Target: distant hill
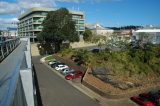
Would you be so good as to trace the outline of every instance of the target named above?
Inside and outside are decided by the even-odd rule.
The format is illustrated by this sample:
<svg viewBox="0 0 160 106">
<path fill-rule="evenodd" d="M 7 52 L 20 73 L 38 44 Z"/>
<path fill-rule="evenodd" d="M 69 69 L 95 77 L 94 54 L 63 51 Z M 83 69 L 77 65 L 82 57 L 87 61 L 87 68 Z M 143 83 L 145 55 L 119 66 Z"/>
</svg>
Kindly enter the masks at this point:
<svg viewBox="0 0 160 106">
<path fill-rule="evenodd" d="M 127 26 L 117 27 L 105 27 L 107 28 L 115 30 L 123 30 L 121 29 L 125 30 L 123 29 L 127 30 L 134 29 L 144 28 L 141 26 L 137 26 L 129 25 L 131 26 Z"/>
</svg>

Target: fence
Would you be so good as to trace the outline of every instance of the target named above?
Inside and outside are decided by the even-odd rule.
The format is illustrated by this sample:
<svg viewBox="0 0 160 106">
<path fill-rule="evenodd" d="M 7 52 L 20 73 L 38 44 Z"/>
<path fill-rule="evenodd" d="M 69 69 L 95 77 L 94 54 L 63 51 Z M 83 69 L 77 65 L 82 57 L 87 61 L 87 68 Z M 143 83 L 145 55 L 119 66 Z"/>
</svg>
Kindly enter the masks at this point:
<svg viewBox="0 0 160 106">
<path fill-rule="evenodd" d="M 20 43 L 20 39 L 18 38 L 14 39 L 12 39 L 1 42 L 0 43 L 0 61 L 1 61 L 9 55 Z"/>
</svg>

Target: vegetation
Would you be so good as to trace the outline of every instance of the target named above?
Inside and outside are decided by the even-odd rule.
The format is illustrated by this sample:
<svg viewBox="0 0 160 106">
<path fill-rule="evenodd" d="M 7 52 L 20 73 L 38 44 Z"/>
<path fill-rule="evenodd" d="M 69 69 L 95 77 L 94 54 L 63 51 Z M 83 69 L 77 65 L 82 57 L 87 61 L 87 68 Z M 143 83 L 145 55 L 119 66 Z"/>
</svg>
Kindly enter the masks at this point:
<svg viewBox="0 0 160 106">
<path fill-rule="evenodd" d="M 75 23 L 76 22 L 72 21 L 72 17 L 70 13 L 69 15 L 69 11 L 65 8 L 61 8 L 56 11 L 53 11 L 49 12 L 47 16 L 42 25 L 43 25 L 43 27 L 42 32 L 37 36 L 38 40 L 42 43 L 48 43 L 52 48 L 55 47 L 55 52 L 58 52 L 61 48 L 62 42 L 67 41 L 71 42 L 78 41 L 79 41 L 78 33 L 77 32 L 75 27 Z"/>
<path fill-rule="evenodd" d="M 89 42 L 97 44 L 97 45 L 100 49 L 102 46 L 103 45 L 106 43 L 107 39 L 107 37 L 106 36 L 98 35 L 97 36 L 92 34 L 92 31 L 90 29 L 86 29 L 83 35 L 83 38 L 85 42 Z"/>
<path fill-rule="evenodd" d="M 54 60 L 54 59 L 53 55 L 49 55 L 49 56 L 45 58 L 46 61 L 53 60 Z"/>
<path fill-rule="evenodd" d="M 83 37 L 84 41 L 89 42 L 90 42 L 93 36 L 93 35 L 90 29 L 86 29 L 83 35 Z"/>
<path fill-rule="evenodd" d="M 63 51 L 62 49 L 61 54 L 62 52 L 64 56 L 66 55 L 70 57 L 74 55 L 76 57 L 83 61 L 88 65 L 95 66 L 101 66 L 106 67 L 106 68 L 111 70 L 115 75 L 120 75 L 128 77 L 140 77 L 155 75 L 158 77 L 160 74 L 160 67 L 159 69 L 160 61 L 160 45 L 156 45 L 146 44 L 145 49 L 143 48 L 129 48 L 128 50 L 122 51 L 111 52 L 107 51 L 103 51 L 98 53 L 94 53 L 84 50 L 73 50 L 71 49 L 67 50 L 67 49 Z"/>
</svg>

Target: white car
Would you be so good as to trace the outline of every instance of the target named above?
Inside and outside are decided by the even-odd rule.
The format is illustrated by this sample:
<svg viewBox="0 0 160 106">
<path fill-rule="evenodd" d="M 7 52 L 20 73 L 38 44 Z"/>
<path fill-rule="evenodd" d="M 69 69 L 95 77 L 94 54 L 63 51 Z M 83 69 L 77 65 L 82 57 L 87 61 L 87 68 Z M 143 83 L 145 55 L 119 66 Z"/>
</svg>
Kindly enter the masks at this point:
<svg viewBox="0 0 160 106">
<path fill-rule="evenodd" d="M 66 65 L 59 65 L 55 67 L 55 70 L 59 70 L 58 71 L 66 68 L 70 68 Z"/>
</svg>

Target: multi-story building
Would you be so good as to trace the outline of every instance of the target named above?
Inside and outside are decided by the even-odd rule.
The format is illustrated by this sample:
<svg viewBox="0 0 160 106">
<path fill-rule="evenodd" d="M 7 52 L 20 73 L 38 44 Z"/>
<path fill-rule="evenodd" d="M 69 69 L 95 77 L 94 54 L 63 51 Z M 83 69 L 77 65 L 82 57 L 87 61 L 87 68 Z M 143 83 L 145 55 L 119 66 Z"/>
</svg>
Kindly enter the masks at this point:
<svg viewBox="0 0 160 106">
<path fill-rule="evenodd" d="M 18 19 L 19 19 L 18 28 L 18 36 L 23 37 L 28 37 L 32 39 L 30 40 L 34 42 L 35 39 L 37 34 L 42 31 L 43 28 L 42 23 L 43 21 L 46 17 L 49 11 L 55 11 L 58 9 L 54 8 L 33 8 L 31 9 L 27 12 L 21 15 Z M 72 20 L 74 20 L 76 24 L 76 30 L 80 36 L 84 31 L 85 29 L 85 17 L 83 12 L 81 11 L 77 11 L 69 10 L 70 14 L 72 14 Z"/>
</svg>

